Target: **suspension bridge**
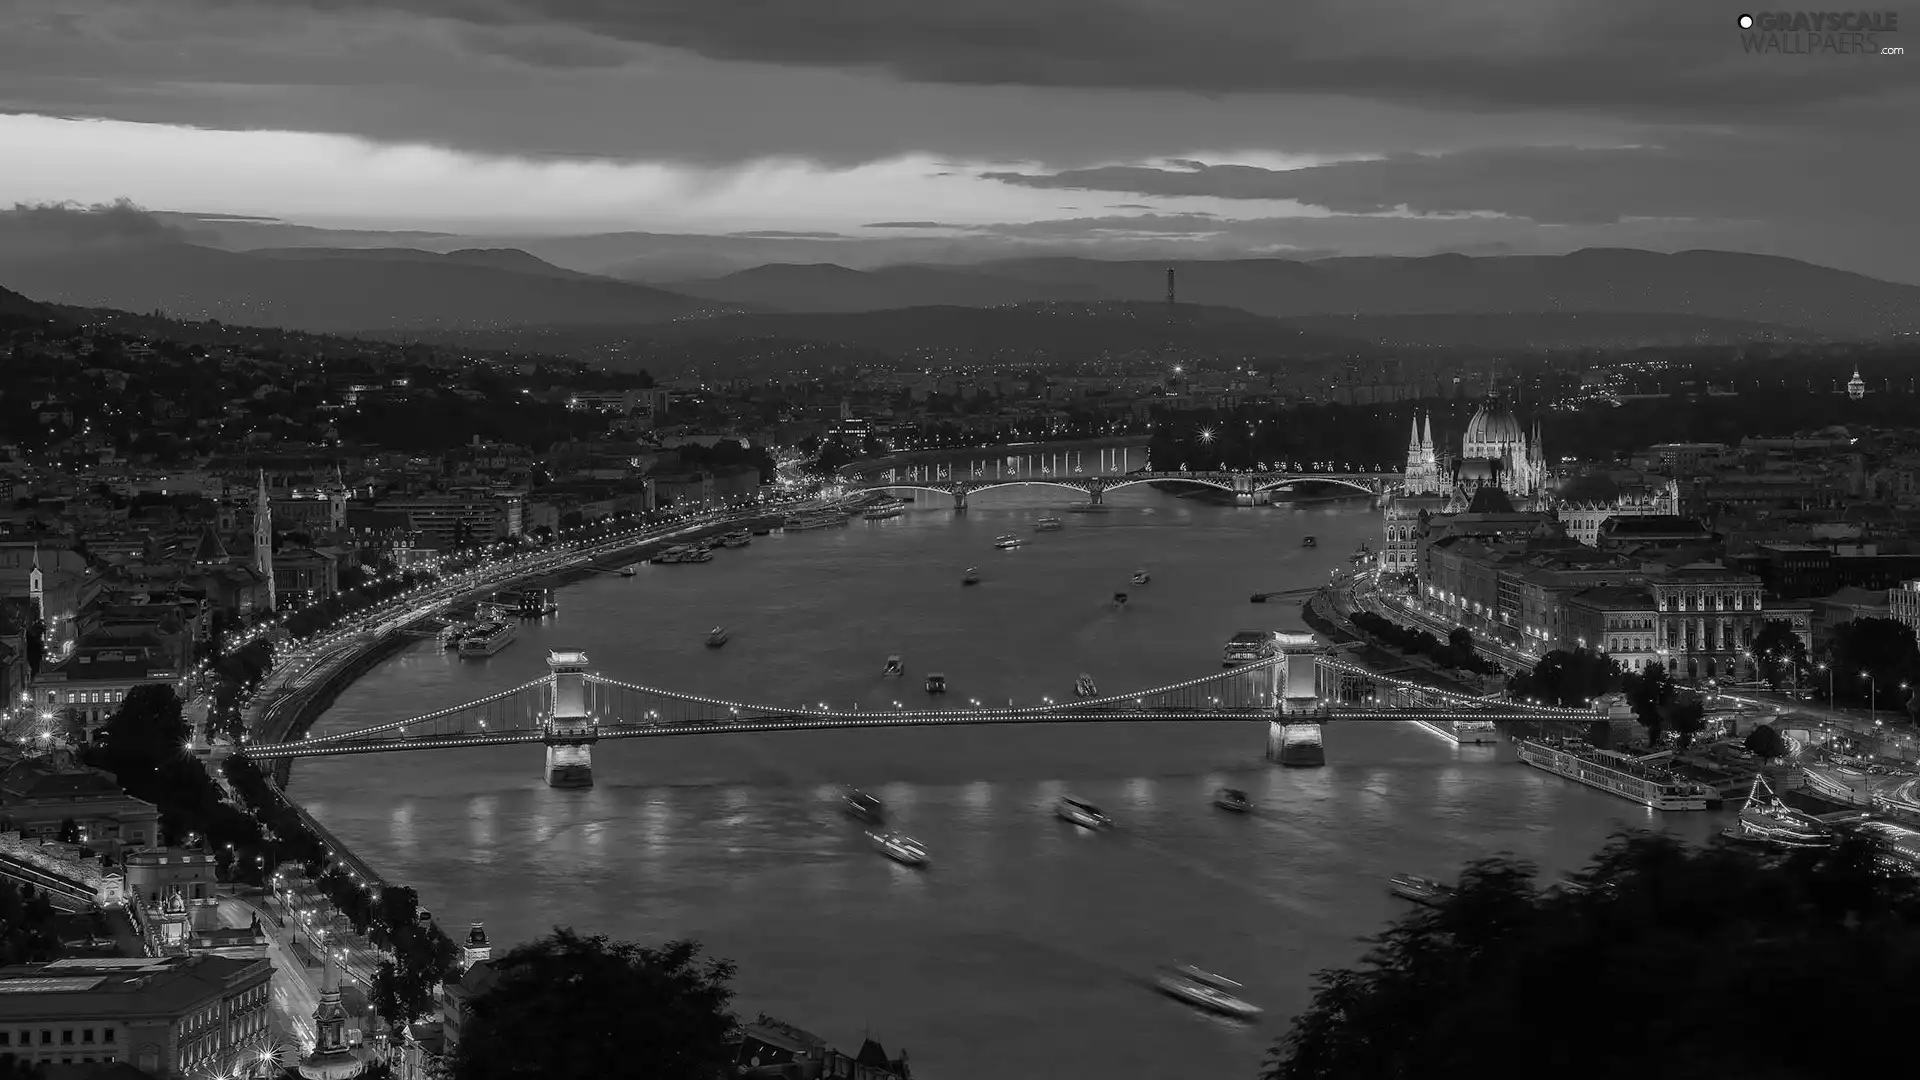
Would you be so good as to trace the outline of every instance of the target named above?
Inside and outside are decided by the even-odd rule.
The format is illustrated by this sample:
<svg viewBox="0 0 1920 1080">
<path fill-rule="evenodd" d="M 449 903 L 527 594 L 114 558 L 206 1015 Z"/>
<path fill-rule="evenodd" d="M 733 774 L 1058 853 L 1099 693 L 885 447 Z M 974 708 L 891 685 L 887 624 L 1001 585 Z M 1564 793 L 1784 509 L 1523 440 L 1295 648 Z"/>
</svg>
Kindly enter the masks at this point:
<svg viewBox="0 0 1920 1080">
<path fill-rule="evenodd" d="M 1337 485 L 1375 496 L 1383 495 L 1404 478 L 1400 473 L 1329 461 L 1263 464 L 1254 469 L 1206 471 L 1131 469 L 1131 465 L 1142 453 L 1126 449 L 1096 451 L 1091 472 L 1081 452 L 1024 454 L 952 464 L 931 464 L 867 470 L 842 470 L 843 487 L 852 492 L 922 491 L 952 496 L 957 510 L 966 508 L 968 495 L 993 489 L 1023 486 L 1050 486 L 1084 493 L 1092 505 L 1102 505 L 1105 492 L 1145 483 L 1178 481 L 1233 492 L 1239 502 L 1251 504 L 1266 500 L 1272 491 L 1307 482 Z"/>
<path fill-rule="evenodd" d="M 592 746 L 604 740 L 709 735 L 737 735 L 859 728 L 1238 720 L 1265 723 L 1268 760 L 1291 765 L 1323 765 L 1322 726 L 1328 722 L 1418 722 L 1428 726 L 1464 724 L 1481 728 L 1502 721 L 1591 720 L 1595 711 L 1492 701 L 1384 676 L 1323 650 L 1310 635 L 1276 635 L 1280 652 L 1269 658 L 1180 683 L 1115 695 L 999 707 L 969 698 L 961 707 L 909 708 L 898 700 L 883 708 L 769 704 L 729 700 L 641 685 L 592 672 L 585 652 L 557 649 L 548 656 L 549 675 L 492 695 L 410 718 L 332 734 L 274 743 L 245 743 L 240 752 L 256 760 L 530 744 L 545 746 L 547 783 L 557 787 L 592 786 Z"/>
</svg>

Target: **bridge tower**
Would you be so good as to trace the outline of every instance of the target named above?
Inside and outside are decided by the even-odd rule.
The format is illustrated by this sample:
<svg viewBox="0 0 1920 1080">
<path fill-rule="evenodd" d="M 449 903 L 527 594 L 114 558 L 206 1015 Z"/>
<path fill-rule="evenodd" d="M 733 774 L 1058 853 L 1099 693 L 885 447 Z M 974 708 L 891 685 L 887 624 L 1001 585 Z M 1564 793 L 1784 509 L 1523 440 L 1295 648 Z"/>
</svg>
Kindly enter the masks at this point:
<svg viewBox="0 0 1920 1080">
<path fill-rule="evenodd" d="M 1323 649 L 1313 633 L 1276 635 L 1282 659 L 1270 669 L 1274 672 L 1275 717 L 1268 723 L 1267 754 L 1269 761 L 1288 766 L 1319 766 L 1325 764 L 1319 685 L 1319 662 Z"/>
<path fill-rule="evenodd" d="M 549 785 L 558 788 L 584 788 L 593 786 L 591 746 L 597 741 L 597 720 L 587 709 L 585 677 L 589 661 L 586 653 L 576 650 L 552 650 L 547 661 L 550 670 L 551 708 L 545 722 L 546 778 Z"/>
</svg>

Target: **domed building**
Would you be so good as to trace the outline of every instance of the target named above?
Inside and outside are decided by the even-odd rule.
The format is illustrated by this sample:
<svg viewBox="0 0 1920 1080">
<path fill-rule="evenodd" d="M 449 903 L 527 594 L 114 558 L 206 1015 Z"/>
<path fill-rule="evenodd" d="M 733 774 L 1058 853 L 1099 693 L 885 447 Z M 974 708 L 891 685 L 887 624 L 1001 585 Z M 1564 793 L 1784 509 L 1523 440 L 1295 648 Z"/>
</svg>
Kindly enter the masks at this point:
<svg viewBox="0 0 1920 1080">
<path fill-rule="evenodd" d="M 1538 423 L 1529 435 L 1513 412 L 1496 396 L 1490 395 L 1469 421 L 1463 437 L 1461 453 L 1452 470 L 1454 500 L 1464 508 L 1480 488 L 1490 486 L 1503 490 L 1518 509 L 1532 509 L 1544 493 L 1548 474 Z"/>
</svg>

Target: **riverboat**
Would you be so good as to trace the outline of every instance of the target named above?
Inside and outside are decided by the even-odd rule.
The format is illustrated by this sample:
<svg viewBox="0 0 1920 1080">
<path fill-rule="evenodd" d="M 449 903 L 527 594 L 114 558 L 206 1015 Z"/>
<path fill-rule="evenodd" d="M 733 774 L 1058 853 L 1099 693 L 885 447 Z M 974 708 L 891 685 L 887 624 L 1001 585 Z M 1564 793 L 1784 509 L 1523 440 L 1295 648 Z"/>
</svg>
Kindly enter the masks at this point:
<svg viewBox="0 0 1920 1080">
<path fill-rule="evenodd" d="M 1131 579 L 1132 584 L 1136 586 L 1144 586 L 1150 582 L 1150 574 L 1144 567 L 1134 572 Z"/>
<path fill-rule="evenodd" d="M 736 548 L 748 546 L 751 542 L 752 534 L 750 530 L 742 528 L 726 532 L 720 539 L 721 546 L 727 548 Z"/>
<path fill-rule="evenodd" d="M 1815 817 L 1786 805 L 1762 775 L 1756 775 L 1736 825 L 1722 831 L 1722 835 L 1737 842 L 1789 849 L 1822 848 L 1834 846 L 1836 838 L 1832 831 Z"/>
<path fill-rule="evenodd" d="M 997 549 L 1007 550 L 1024 546 L 1025 540 L 1019 537 L 1007 534 L 996 538 L 994 545 Z"/>
<path fill-rule="evenodd" d="M 709 633 L 706 639 L 706 647 L 711 648 L 718 648 L 727 644 L 730 639 L 728 631 L 723 627 L 715 627 Z"/>
<path fill-rule="evenodd" d="M 653 556 L 651 561 L 656 564 L 676 564 L 686 561 L 686 555 L 690 549 L 684 545 L 675 545 L 669 547 Z"/>
<path fill-rule="evenodd" d="M 1223 651 L 1223 668 L 1257 662 L 1277 655 L 1278 647 L 1273 633 L 1265 631 L 1243 630 L 1233 635 L 1226 644 Z"/>
<path fill-rule="evenodd" d="M 926 678 L 924 684 L 927 694 L 944 694 L 947 689 L 946 680 L 944 674 L 938 673 L 929 673 Z"/>
<path fill-rule="evenodd" d="M 1237 982 L 1184 965 L 1163 971 L 1156 977 L 1156 986 L 1162 993 L 1206 1010 L 1235 1018 L 1248 1019 L 1259 1015 L 1263 1010 L 1235 995 L 1243 987 Z"/>
<path fill-rule="evenodd" d="M 750 528 L 750 535 L 758 537 L 771 535 L 772 530 L 771 526 L 764 524 L 756 524 Z"/>
<path fill-rule="evenodd" d="M 476 628 L 476 624 L 465 622 L 451 622 L 440 632 L 439 639 L 444 649 L 457 649 L 464 637 Z"/>
<path fill-rule="evenodd" d="M 638 570 L 634 565 L 628 565 L 620 568 L 619 575 L 624 578 L 631 578 L 637 576 Z"/>
<path fill-rule="evenodd" d="M 1129 601 L 1129 597 L 1127 593 L 1123 592 L 1115 592 L 1112 598 L 1112 602 L 1115 607 L 1124 607 Z"/>
<path fill-rule="evenodd" d="M 1389 879 L 1389 891 L 1402 898 L 1428 906 L 1435 905 L 1455 891 L 1453 887 L 1432 879 L 1412 874 L 1398 874 Z"/>
<path fill-rule="evenodd" d="M 965 571 L 962 581 L 962 586 L 971 586 L 979 584 L 981 580 L 980 576 L 976 568 L 969 568 Z"/>
<path fill-rule="evenodd" d="M 1112 821 L 1094 805 L 1071 797 L 1062 797 L 1055 804 L 1055 815 L 1062 820 L 1080 827 L 1095 830 L 1111 827 Z"/>
<path fill-rule="evenodd" d="M 1235 813 L 1249 813 L 1253 807 L 1252 801 L 1244 790 L 1222 787 L 1214 794 L 1213 805 L 1217 808 Z"/>
<path fill-rule="evenodd" d="M 1488 721 L 1415 719 L 1408 722 L 1425 730 L 1457 744 L 1467 745 L 1498 744 L 1498 733 L 1495 723 Z"/>
<path fill-rule="evenodd" d="M 863 516 L 865 520 L 883 520 L 900 516 L 904 513 L 904 506 L 900 503 L 891 501 L 873 506 L 864 512 Z"/>
<path fill-rule="evenodd" d="M 1090 674 L 1082 673 L 1077 678 L 1074 690 L 1076 696 L 1080 698 L 1092 698 L 1098 696 L 1098 691 L 1094 679 Z"/>
<path fill-rule="evenodd" d="M 464 658 L 484 658 L 493 656 L 503 649 L 517 637 L 517 626 L 510 621 L 485 622 L 461 638 L 459 646 L 459 655 Z"/>
<path fill-rule="evenodd" d="M 1356 551 L 1349 557 L 1351 562 L 1357 565 L 1365 563 L 1373 558 L 1373 553 L 1368 543 L 1362 540 Z"/>
<path fill-rule="evenodd" d="M 814 511 L 789 516 L 783 520 L 784 531 L 803 531 L 844 525 L 848 519 L 842 513 L 831 511 L 826 512 Z"/>
<path fill-rule="evenodd" d="M 904 676 L 904 666 L 902 657 L 896 654 L 888 656 L 883 671 L 883 677 L 897 678 Z"/>
<path fill-rule="evenodd" d="M 1063 520 L 1057 517 L 1043 516 L 1036 520 L 1035 529 L 1041 532 L 1061 530 L 1064 526 Z"/>
<path fill-rule="evenodd" d="M 712 550 L 704 544 L 696 544 L 689 548 L 682 557 L 681 561 L 687 563 L 707 563 L 713 560 Z"/>
<path fill-rule="evenodd" d="M 1317 540 L 1315 536 L 1311 535 L 1303 537 L 1302 546 L 1306 548 L 1313 548 L 1317 546 Z"/>
<path fill-rule="evenodd" d="M 876 825 L 884 823 L 884 811 L 882 803 L 878 798 L 857 789 L 848 788 L 843 795 L 843 805 L 848 816 Z"/>
<path fill-rule="evenodd" d="M 898 832 L 870 831 L 866 834 L 877 850 L 894 861 L 910 867 L 922 867 L 928 863 L 929 857 L 925 848 L 917 841 Z"/>
<path fill-rule="evenodd" d="M 1708 809 L 1708 794 L 1703 788 L 1654 763 L 1573 741 L 1554 742 L 1517 737 L 1513 744 L 1520 760 L 1535 767 L 1661 811 L 1702 811 Z"/>
</svg>

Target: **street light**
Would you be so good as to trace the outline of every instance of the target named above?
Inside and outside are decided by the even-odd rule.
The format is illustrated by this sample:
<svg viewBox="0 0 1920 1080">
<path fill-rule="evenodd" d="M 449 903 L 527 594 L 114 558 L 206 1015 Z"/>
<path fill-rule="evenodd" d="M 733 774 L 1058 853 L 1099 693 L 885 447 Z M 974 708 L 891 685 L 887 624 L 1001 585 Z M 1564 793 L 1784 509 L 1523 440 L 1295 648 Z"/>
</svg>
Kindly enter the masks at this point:
<svg viewBox="0 0 1920 1080">
<path fill-rule="evenodd" d="M 1877 715 L 1877 682 L 1870 673 L 1862 672 L 1860 676 L 1870 683 L 1870 717 L 1877 726 L 1878 722 Z"/>
</svg>

